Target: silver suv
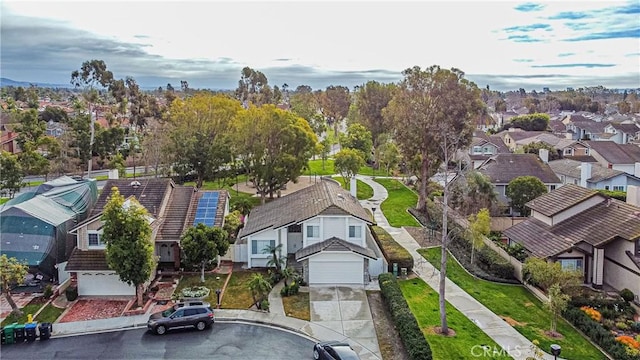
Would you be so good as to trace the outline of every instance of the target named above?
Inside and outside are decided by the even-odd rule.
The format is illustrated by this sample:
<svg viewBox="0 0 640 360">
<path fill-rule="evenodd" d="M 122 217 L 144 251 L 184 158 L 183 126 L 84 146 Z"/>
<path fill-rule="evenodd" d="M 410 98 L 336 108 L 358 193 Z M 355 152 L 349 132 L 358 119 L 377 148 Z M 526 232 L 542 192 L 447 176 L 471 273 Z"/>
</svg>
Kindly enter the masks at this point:
<svg viewBox="0 0 640 360">
<path fill-rule="evenodd" d="M 193 305 L 186 303 L 180 303 L 164 311 L 152 314 L 149 319 L 147 324 L 148 330 L 160 335 L 166 334 L 167 330 L 177 328 L 194 327 L 198 330 L 201 331 L 209 327 L 215 322 L 213 310 L 205 303 L 202 305 Z"/>
</svg>

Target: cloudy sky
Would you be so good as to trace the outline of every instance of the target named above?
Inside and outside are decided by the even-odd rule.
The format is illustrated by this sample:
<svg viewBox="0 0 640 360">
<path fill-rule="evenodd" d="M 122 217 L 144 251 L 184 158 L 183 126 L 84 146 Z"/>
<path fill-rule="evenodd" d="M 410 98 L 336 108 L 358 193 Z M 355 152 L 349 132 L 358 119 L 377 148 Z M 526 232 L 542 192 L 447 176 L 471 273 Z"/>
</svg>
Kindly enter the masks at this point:
<svg viewBox="0 0 640 360">
<path fill-rule="evenodd" d="M 181 80 L 187 80 L 192 88 L 228 89 L 236 87 L 242 67 L 249 66 L 266 74 L 271 85 L 309 85 L 316 89 L 332 85 L 356 86 L 370 80 L 389 82 L 400 80 L 402 70 L 415 65 L 426 67 L 436 64 L 446 68 L 457 67 L 481 87 L 503 90 L 577 87 L 602 85 L 612 88 L 640 88 L 640 1 L 484 1 L 340 2 L 334 1 L 232 2 L 210 1 L 173 2 L 169 1 L 57 1 L 1 0 L 1 33 L 0 76 L 18 81 L 68 84 L 72 73 L 85 60 L 102 59 L 118 78 L 132 76 L 145 87 L 165 86 L 169 82 L 178 87 Z"/>
</svg>

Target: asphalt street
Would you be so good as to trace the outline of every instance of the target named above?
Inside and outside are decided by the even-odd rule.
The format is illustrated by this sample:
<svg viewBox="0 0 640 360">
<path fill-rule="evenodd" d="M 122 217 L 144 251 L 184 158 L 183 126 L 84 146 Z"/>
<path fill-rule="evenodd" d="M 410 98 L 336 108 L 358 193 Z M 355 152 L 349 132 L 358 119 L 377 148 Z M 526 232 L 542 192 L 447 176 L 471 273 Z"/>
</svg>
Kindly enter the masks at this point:
<svg viewBox="0 0 640 360">
<path fill-rule="evenodd" d="M 265 326 L 233 323 L 217 323 L 211 328 L 200 332 L 191 329 L 173 330 L 162 336 L 154 335 L 143 329 L 121 331 L 61 338 L 10 345 L 3 345 L 0 352 L 2 359 L 130 359 L 258 359 L 312 359 L 313 341 L 289 332 Z"/>
</svg>

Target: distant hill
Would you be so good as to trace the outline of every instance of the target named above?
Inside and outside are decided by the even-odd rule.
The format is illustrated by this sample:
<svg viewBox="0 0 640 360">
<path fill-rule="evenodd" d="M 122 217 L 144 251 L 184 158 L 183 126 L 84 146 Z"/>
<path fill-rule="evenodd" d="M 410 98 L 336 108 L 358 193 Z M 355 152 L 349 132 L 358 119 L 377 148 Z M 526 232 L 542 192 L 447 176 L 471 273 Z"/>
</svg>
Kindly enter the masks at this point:
<svg viewBox="0 0 640 360">
<path fill-rule="evenodd" d="M 16 81 L 11 79 L 5 78 L 0 78 L 0 87 L 6 87 L 10 86 L 17 87 L 28 87 L 32 85 L 32 84 L 38 87 L 47 88 L 72 88 L 71 84 L 55 84 L 35 82 Z"/>
</svg>

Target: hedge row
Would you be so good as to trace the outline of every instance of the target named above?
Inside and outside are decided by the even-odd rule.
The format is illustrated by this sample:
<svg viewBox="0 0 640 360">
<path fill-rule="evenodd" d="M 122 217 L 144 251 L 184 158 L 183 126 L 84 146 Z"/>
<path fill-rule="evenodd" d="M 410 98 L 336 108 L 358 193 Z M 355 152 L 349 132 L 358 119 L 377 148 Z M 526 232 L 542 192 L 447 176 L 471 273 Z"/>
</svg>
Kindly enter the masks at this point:
<svg viewBox="0 0 640 360">
<path fill-rule="evenodd" d="M 596 344 L 615 359 L 618 360 L 640 360 L 640 355 L 633 355 L 627 352 L 626 346 L 616 341 L 614 335 L 592 319 L 580 309 L 575 307 L 569 307 L 563 314 L 564 318 L 570 322 L 587 336 Z"/>
<path fill-rule="evenodd" d="M 405 299 L 397 282 L 395 277 L 390 273 L 379 274 L 379 283 L 383 299 L 389 310 L 394 321 L 395 326 L 411 360 L 431 360 L 432 356 L 431 349 Z"/>
<path fill-rule="evenodd" d="M 407 249 L 396 242 L 388 232 L 382 228 L 377 226 L 372 226 L 372 234 L 376 242 L 380 248 L 384 256 L 388 263 L 388 267 L 387 271 L 392 272 L 393 270 L 393 263 L 398 263 L 398 269 L 403 268 L 407 268 L 407 272 L 411 272 L 413 265 L 413 258 Z"/>
</svg>

